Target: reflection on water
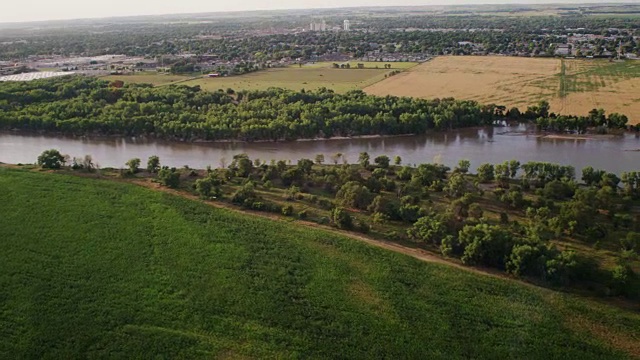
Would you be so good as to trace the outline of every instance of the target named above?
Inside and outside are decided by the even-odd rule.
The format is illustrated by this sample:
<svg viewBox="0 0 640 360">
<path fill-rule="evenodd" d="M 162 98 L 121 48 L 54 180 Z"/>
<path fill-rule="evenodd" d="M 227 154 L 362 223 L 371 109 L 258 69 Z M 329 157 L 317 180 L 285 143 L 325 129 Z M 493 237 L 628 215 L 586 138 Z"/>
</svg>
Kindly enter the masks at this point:
<svg viewBox="0 0 640 360">
<path fill-rule="evenodd" d="M 274 159 L 295 161 L 302 158 L 314 158 L 316 154 L 324 154 L 328 162 L 332 154 L 341 153 L 351 162 L 357 161 L 360 152 L 368 152 L 372 158 L 379 155 L 401 156 L 404 164 L 418 164 L 437 160 L 452 167 L 461 159 L 470 159 L 474 168 L 485 162 L 496 163 L 516 158 L 521 161 L 546 161 L 570 165 L 579 170 L 588 165 L 618 173 L 625 171 L 640 170 L 640 151 L 628 151 L 640 149 L 640 140 L 637 135 L 630 134 L 605 140 L 545 139 L 526 133 L 523 126 L 470 129 L 416 136 L 380 138 L 338 139 L 315 141 L 303 141 L 280 143 L 180 143 L 155 140 L 128 138 L 101 138 L 97 139 L 0 133 L 0 162 L 15 163 L 33 163 L 43 150 L 53 148 L 72 156 L 92 155 L 95 161 L 103 167 L 123 167 L 128 159 L 136 157 L 146 160 L 150 155 L 158 155 L 163 165 L 179 167 L 185 165 L 202 168 L 208 165 L 217 166 L 225 159 L 227 163 L 235 154 L 246 153 L 253 159 L 269 160 Z"/>
</svg>

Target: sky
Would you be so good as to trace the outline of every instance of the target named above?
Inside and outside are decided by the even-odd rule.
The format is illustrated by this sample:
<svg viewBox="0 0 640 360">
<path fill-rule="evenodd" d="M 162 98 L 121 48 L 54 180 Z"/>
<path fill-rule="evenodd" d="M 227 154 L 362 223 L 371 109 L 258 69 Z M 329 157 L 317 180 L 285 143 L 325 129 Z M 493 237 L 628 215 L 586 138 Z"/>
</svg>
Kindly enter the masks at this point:
<svg viewBox="0 0 640 360">
<path fill-rule="evenodd" d="M 349 6 L 392 6 L 481 4 L 485 3 L 498 4 L 529 3 L 600 3 L 604 1 L 596 0 L 424 0 L 238 0 L 232 1 L 220 0 L 64 0 L 2 0 L 0 15 L 0 22 L 17 22 L 85 18 L 99 18 L 119 16 L 151 15 L 168 14 L 256 10 L 285 9 L 322 8 L 344 7 Z M 619 0 L 615 2 L 634 3 L 638 0 Z"/>
</svg>

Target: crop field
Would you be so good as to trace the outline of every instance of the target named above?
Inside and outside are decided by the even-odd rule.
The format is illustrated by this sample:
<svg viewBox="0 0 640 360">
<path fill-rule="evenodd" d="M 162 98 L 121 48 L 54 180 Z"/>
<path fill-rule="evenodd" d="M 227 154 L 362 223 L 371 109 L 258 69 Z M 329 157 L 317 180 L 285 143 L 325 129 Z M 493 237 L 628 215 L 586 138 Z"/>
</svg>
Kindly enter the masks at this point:
<svg viewBox="0 0 640 360">
<path fill-rule="evenodd" d="M 213 91 L 230 88 L 237 90 L 262 90 L 272 87 L 277 87 L 295 90 L 307 89 L 312 90 L 324 87 L 343 93 L 352 90 L 361 89 L 385 79 L 385 75 L 394 70 L 406 69 L 416 64 L 413 63 L 392 63 L 392 70 L 384 69 L 384 63 L 365 63 L 365 69 L 335 69 L 331 67 L 331 63 L 319 63 L 302 67 L 294 66 L 286 68 L 278 68 L 265 70 L 239 76 L 216 78 L 204 78 L 186 82 L 181 84 L 192 86 L 198 85 L 206 90 Z M 350 63 L 355 67 L 357 63 Z M 375 66 L 381 67 L 377 70 Z"/>
<path fill-rule="evenodd" d="M 481 103 L 493 103 L 510 107 L 515 106 L 523 110 L 541 100 L 548 100 L 554 113 L 585 115 L 593 108 L 604 108 L 608 113 L 617 112 L 627 115 L 633 124 L 640 121 L 640 62 L 636 61 L 610 62 L 606 60 L 573 60 L 521 58 L 513 57 L 438 57 L 431 61 L 368 87 L 365 91 L 377 95 L 396 95 L 429 98 L 456 97 L 454 98 L 475 100 Z"/>
<path fill-rule="evenodd" d="M 127 83 L 149 83 L 155 86 L 162 86 L 176 84 L 191 86 L 201 86 L 203 90 L 214 91 L 230 88 L 236 90 L 263 90 L 273 87 L 285 88 L 295 90 L 307 89 L 312 90 L 324 87 L 343 93 L 351 90 L 362 89 L 375 83 L 385 79 L 385 75 L 393 71 L 404 71 L 418 64 L 407 62 L 350 62 L 351 69 L 334 69 L 331 62 L 321 62 L 301 66 L 296 65 L 285 68 L 277 68 L 236 76 L 211 78 L 180 75 L 171 75 L 155 73 L 143 73 L 132 75 L 109 75 L 101 78 L 110 81 L 121 80 Z M 355 69 L 358 63 L 364 64 L 365 69 Z M 390 64 L 392 69 L 384 69 L 384 64 Z"/>
<path fill-rule="evenodd" d="M 640 321 L 639 314 L 568 295 L 436 264 L 425 263 L 317 229 L 212 208 L 206 204 L 119 182 L 0 167 L 0 270 L 0 358 L 411 358 L 482 359 L 511 358 L 547 359 L 551 358 L 616 359 L 639 355 Z"/>
<path fill-rule="evenodd" d="M 181 81 L 187 80 L 193 77 L 188 76 L 163 74 L 155 72 L 145 72 L 132 75 L 109 75 L 100 78 L 108 81 L 122 80 L 126 83 L 147 83 L 156 86 L 169 85 Z"/>
</svg>

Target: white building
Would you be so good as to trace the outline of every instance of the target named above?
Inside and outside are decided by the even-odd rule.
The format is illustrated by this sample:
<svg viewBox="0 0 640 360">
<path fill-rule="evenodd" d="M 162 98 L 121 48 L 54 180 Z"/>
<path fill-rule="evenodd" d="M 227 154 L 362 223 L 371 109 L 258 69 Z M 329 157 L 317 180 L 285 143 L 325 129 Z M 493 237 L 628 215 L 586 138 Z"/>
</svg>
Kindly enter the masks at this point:
<svg viewBox="0 0 640 360">
<path fill-rule="evenodd" d="M 350 31 L 350 21 L 348 20 L 344 20 L 344 31 Z"/>
<path fill-rule="evenodd" d="M 311 23 L 310 26 L 310 31 L 326 31 L 327 29 L 326 21 L 324 20 L 320 23 Z"/>
</svg>

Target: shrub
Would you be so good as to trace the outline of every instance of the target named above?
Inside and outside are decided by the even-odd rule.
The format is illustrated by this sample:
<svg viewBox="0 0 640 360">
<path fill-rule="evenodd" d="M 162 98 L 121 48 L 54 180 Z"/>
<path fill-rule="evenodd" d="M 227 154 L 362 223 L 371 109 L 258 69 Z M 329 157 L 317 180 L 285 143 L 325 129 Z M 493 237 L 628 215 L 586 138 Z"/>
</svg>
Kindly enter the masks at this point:
<svg viewBox="0 0 640 360">
<path fill-rule="evenodd" d="M 161 184 L 168 187 L 173 188 L 178 188 L 180 181 L 180 173 L 174 168 L 168 169 L 170 168 L 165 167 L 158 172 L 158 179 Z"/>
<path fill-rule="evenodd" d="M 352 217 L 348 212 L 348 211 L 343 208 L 338 207 L 332 210 L 331 215 L 331 219 L 334 224 L 339 228 L 344 229 L 353 229 L 353 221 Z"/>
<path fill-rule="evenodd" d="M 43 151 L 37 159 L 37 163 L 43 168 L 48 169 L 58 169 L 62 167 L 65 162 L 65 158 L 57 149 L 52 149 Z"/>
<path fill-rule="evenodd" d="M 282 208 L 282 215 L 287 216 L 292 216 L 294 212 L 293 206 L 289 205 Z"/>
</svg>

